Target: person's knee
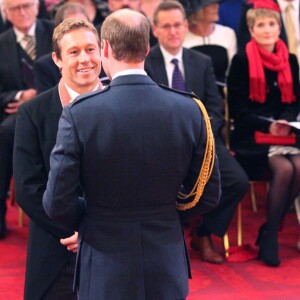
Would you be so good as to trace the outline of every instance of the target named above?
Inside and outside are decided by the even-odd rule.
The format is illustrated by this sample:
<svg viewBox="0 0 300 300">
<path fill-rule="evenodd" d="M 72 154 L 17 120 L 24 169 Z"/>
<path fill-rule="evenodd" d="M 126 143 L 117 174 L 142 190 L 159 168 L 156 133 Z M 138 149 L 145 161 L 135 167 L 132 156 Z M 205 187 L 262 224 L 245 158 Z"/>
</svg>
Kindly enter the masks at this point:
<svg viewBox="0 0 300 300">
<path fill-rule="evenodd" d="M 280 167 L 273 169 L 273 178 L 279 178 L 280 181 L 282 185 L 290 183 L 294 176 L 294 169 L 293 165 L 290 161 L 286 159 L 287 160 L 281 162 Z"/>
</svg>

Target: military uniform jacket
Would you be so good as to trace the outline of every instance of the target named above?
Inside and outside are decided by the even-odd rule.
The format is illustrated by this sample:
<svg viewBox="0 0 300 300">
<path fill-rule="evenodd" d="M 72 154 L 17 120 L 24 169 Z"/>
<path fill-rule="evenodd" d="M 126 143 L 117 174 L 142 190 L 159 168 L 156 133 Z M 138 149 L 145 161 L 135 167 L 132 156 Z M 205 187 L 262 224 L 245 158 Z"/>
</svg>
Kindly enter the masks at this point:
<svg viewBox="0 0 300 300">
<path fill-rule="evenodd" d="M 188 190 L 193 186 L 201 166 L 206 140 L 206 128 L 198 106 L 189 95 L 185 95 L 159 87 L 149 77 L 142 75 L 127 75 L 116 77 L 106 89 L 78 99 L 74 104 L 65 107 L 60 122 L 56 145 L 50 157 L 51 170 L 43 202 L 46 212 L 53 218 L 68 228 L 79 231 L 81 242 L 78 273 L 79 298 L 88 299 L 128 299 L 132 300 L 153 299 L 184 299 L 188 292 L 188 265 L 183 234 L 175 204 L 178 192 L 183 184 Z M 219 199 L 220 195 L 218 166 L 217 159 L 204 197 Z M 76 196 L 76 187 L 79 181 L 84 193 L 85 201 L 80 201 Z"/>
</svg>

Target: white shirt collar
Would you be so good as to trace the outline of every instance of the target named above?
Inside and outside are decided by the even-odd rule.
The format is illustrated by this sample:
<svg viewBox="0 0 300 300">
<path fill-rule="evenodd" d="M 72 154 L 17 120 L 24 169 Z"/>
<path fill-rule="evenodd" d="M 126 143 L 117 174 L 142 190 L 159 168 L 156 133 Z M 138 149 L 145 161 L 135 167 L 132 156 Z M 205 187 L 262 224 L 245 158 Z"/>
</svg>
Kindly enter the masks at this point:
<svg viewBox="0 0 300 300">
<path fill-rule="evenodd" d="M 64 83 L 69 94 L 71 99 L 69 102 L 70 103 L 72 103 L 76 97 L 77 97 L 82 94 L 80 94 L 73 90 L 65 83 Z M 93 90 L 90 92 L 96 91 L 98 88 L 99 83 L 97 83 L 97 84 Z"/>
<path fill-rule="evenodd" d="M 171 54 L 164 48 L 163 47 L 162 45 L 159 45 L 160 48 L 163 56 L 164 58 L 165 64 L 170 64 L 172 59 L 174 58 L 178 59 L 179 63 L 183 64 L 182 55 L 182 51 L 183 53 L 182 46 L 179 51 L 175 56 Z"/>
<path fill-rule="evenodd" d="M 13 27 L 13 29 L 16 35 L 17 42 L 20 43 L 24 37 L 25 35 L 25 34 L 17 29 L 18 28 Z M 35 33 L 36 25 L 36 21 L 31 27 L 28 32 L 27 35 L 31 36 L 35 38 Z"/>
<path fill-rule="evenodd" d="M 146 75 L 147 77 L 147 73 L 144 70 L 140 69 L 126 69 L 128 70 L 124 70 L 116 73 L 112 78 L 112 80 L 119 76 L 130 75 Z"/>
</svg>

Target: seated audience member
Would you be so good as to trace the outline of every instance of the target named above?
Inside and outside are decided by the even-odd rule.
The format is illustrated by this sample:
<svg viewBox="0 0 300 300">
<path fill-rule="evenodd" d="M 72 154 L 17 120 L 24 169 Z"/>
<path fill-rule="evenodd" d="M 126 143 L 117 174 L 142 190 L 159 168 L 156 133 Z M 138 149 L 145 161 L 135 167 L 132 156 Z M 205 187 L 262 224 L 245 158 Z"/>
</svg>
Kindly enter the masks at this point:
<svg viewBox="0 0 300 300">
<path fill-rule="evenodd" d="M 32 67 L 33 61 L 37 58 L 51 51 L 52 47 L 51 39 L 54 26 L 52 22 L 42 19 L 37 19 L 39 3 L 38 0 L 27 2 L 23 0 L 3 0 L 2 4 L 7 18 L 12 23 L 12 27 L 4 32 L 0 36 L 0 57 L 1 61 L 0 68 L 0 166 L 0 239 L 6 236 L 6 223 L 5 219 L 6 211 L 6 199 L 12 174 L 12 159 L 15 125 L 16 113 L 20 104 L 30 99 L 36 95 Z"/>
<path fill-rule="evenodd" d="M 267 201 L 267 210 L 266 223 L 260 227 L 257 243 L 259 247 L 259 258 L 269 266 L 277 266 L 281 263 L 278 254 L 278 232 L 282 219 L 299 193 L 300 185 L 300 151 L 298 147 L 261 144 L 257 144 L 255 140 L 255 132 L 260 131 L 283 137 L 288 136 L 291 132 L 291 127 L 286 125 L 287 121 L 295 121 L 298 113 L 299 95 L 299 68 L 295 55 L 289 54 L 285 43 L 279 38 L 281 25 L 280 16 L 280 9 L 274 1 L 253 1 L 254 8 L 247 11 L 247 22 L 252 39 L 246 46 L 245 53 L 238 54 L 233 59 L 228 79 L 229 105 L 230 113 L 234 120 L 235 129 L 231 141 L 237 158 L 250 176 L 257 176 L 268 168 L 272 176 Z M 260 117 L 272 118 L 279 121 L 271 123 Z"/>
<path fill-rule="evenodd" d="M 74 2 L 82 4 L 85 8 L 89 17 L 89 20 L 96 26 L 102 23 L 107 15 L 108 15 L 108 11 L 107 2 L 100 0 L 62 0 L 55 5 L 53 5 L 50 11 L 50 17 L 55 20 L 55 16 L 58 9 L 63 5 L 68 2 L 70 2 L 74 3 Z"/>
<path fill-rule="evenodd" d="M 6 17 L 2 2 L 6 1 L 4 0 L 0 0 L 0 33 L 8 29 L 12 26 L 11 22 Z M 42 19 L 49 19 L 49 16 L 47 11 L 46 8 L 44 0 L 39 0 L 39 10 L 37 18 Z"/>
<path fill-rule="evenodd" d="M 219 19 L 219 6 L 220 0 L 198 0 L 194 1 L 188 0 L 182 0 L 187 2 L 186 8 L 188 16 L 189 30 L 186 35 L 183 44 L 184 47 L 191 48 L 209 55 L 212 59 L 214 69 L 220 94 L 223 96 L 223 89 L 226 83 L 227 74 L 232 58 L 237 53 L 237 43 L 234 30 L 230 28 L 216 23 Z"/>
<path fill-rule="evenodd" d="M 273 5 L 273 1 L 279 5 L 280 9 L 281 26 L 280 29 L 280 38 L 285 42 L 289 49 L 289 52 L 297 55 L 299 64 L 300 52 L 300 36 L 299 38 L 300 31 L 299 16 L 300 4 L 299 0 L 267 0 L 268 5 Z M 246 15 L 248 10 L 253 7 L 253 1 L 244 0 L 242 6 L 241 14 L 241 18 L 239 23 L 238 34 L 238 52 L 244 52 L 246 44 L 250 41 L 251 37 L 247 24 Z M 289 13 L 291 18 L 288 17 Z M 260 1 L 264 3 L 264 0 Z M 288 20 L 290 20 L 290 26 Z"/>
<path fill-rule="evenodd" d="M 17 116 L 14 153 L 14 172 L 16 195 L 17 201 L 20 206 L 30 218 L 25 284 L 25 300 L 53 299 L 60 300 L 77 300 L 77 294 L 72 290 L 76 256 L 73 252 L 77 252 L 77 234 L 59 225 L 48 217 L 43 209 L 42 200 L 43 193 L 46 188 L 49 170 L 49 160 L 50 154 L 55 144 L 58 124 L 63 107 L 68 104 L 78 95 L 93 91 L 102 87 L 99 81 L 99 75 L 101 67 L 98 32 L 89 21 L 77 19 L 68 19 L 56 27 L 53 36 L 53 59 L 62 72 L 62 77 L 58 85 L 24 104 L 19 108 Z M 76 55 L 68 55 L 73 48 L 77 51 Z M 86 72 L 77 72 L 82 69 Z M 59 239 L 63 239 L 61 244 Z"/>
<path fill-rule="evenodd" d="M 222 238 L 227 230 L 237 205 L 247 191 L 248 183 L 248 179 L 243 170 L 225 147 L 220 134 L 221 129 L 224 123 L 222 115 L 223 104 L 220 97 L 215 81 L 211 60 L 209 57 L 193 50 L 181 47 L 188 27 L 184 9 L 180 3 L 176 1 L 162 1 L 154 12 L 153 23 L 153 32 L 158 40 L 158 45 L 152 48 L 146 59 L 145 68 L 146 72 L 155 82 L 163 84 L 176 89 L 180 89 L 195 93 L 203 102 L 210 116 L 215 139 L 216 152 L 218 156 L 221 179 L 222 196 L 218 207 L 204 216 L 203 222 L 198 224 L 196 231 L 192 238 L 191 244 L 192 248 L 198 251 L 202 260 L 212 263 L 223 263 L 223 257 L 214 248 L 211 237 L 212 233 Z M 181 85 L 177 85 L 178 81 L 173 77 L 173 73 L 177 66 L 173 59 L 176 59 L 182 76 Z"/>
</svg>

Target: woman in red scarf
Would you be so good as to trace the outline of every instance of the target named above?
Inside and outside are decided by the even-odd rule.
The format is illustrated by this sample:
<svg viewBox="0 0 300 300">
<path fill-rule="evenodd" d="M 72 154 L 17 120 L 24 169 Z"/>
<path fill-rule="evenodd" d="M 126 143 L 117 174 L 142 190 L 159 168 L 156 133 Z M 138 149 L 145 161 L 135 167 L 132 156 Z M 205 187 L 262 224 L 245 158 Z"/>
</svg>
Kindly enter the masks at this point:
<svg viewBox="0 0 300 300">
<path fill-rule="evenodd" d="M 259 258 L 269 266 L 278 266 L 280 262 L 278 255 L 278 231 L 281 221 L 298 194 L 300 189 L 300 151 L 298 147 L 256 144 L 254 136 L 255 131 L 260 131 L 278 136 L 289 136 L 292 127 L 276 122 L 271 123 L 261 117 L 273 118 L 283 123 L 290 121 L 295 121 L 299 110 L 299 69 L 296 56 L 289 54 L 286 45 L 279 38 L 281 22 L 280 21 L 279 8 L 275 2 L 270 0 L 251 1 L 254 7 L 247 12 L 247 21 L 252 40 L 247 44 L 245 53 L 236 55 L 233 59 L 228 79 L 228 97 L 230 113 L 234 121 L 235 129 L 232 136 L 232 146 L 237 158 L 246 170 L 250 179 L 256 179 L 269 169 L 272 178 L 268 195 L 266 224 L 261 225 L 257 242 L 259 246 Z"/>
</svg>

